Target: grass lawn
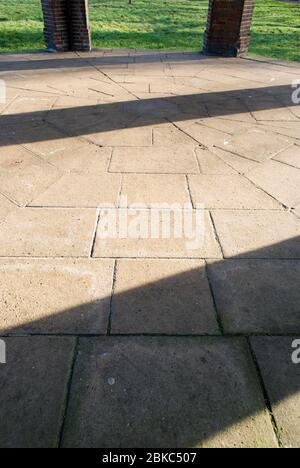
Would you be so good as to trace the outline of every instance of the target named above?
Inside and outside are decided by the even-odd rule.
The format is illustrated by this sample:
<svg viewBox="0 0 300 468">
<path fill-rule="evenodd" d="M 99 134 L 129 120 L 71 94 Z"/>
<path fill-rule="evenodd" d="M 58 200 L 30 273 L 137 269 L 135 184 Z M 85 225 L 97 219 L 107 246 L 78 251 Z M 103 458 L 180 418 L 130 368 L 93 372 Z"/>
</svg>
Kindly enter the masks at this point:
<svg viewBox="0 0 300 468">
<path fill-rule="evenodd" d="M 132 5 L 128 5 L 128 0 L 89 0 L 90 10 L 90 17 L 94 47 L 113 47 L 148 48 L 198 50 L 202 48 L 203 37 L 206 21 L 208 0 L 132 0 Z M 250 52 L 255 55 L 271 57 L 287 60 L 295 60 L 300 61 L 300 6 L 273 0 L 256 0 L 257 4 L 254 17 Z M 0 0 L 0 52 L 11 51 L 40 49 L 44 47 L 42 33 L 43 27 L 40 0 Z"/>
</svg>

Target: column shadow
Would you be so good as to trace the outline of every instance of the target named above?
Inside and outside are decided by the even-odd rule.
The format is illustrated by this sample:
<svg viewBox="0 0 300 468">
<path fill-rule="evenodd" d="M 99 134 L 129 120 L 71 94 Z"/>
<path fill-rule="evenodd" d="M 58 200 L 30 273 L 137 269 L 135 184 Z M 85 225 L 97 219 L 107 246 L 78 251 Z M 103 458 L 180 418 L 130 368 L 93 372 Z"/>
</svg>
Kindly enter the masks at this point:
<svg viewBox="0 0 300 468">
<path fill-rule="evenodd" d="M 176 447 L 276 445 L 275 431 L 280 441 L 286 436 L 276 412 L 278 405 L 297 395 L 300 389 L 300 367 L 291 362 L 293 337 L 300 333 L 300 260 L 292 260 L 291 253 L 299 252 L 300 236 L 280 243 L 230 259 L 218 261 L 152 282 L 146 277 L 139 278 L 144 285 L 121 292 L 116 288 L 113 296 L 100 297 L 95 301 L 22 323 L 22 304 L 17 305 L 18 313 L 10 305 L 9 316 L 19 313 L 21 325 L 13 327 L 2 323 L 0 332 L 7 340 L 8 346 L 16 360 L 0 368 L 1 412 L 0 446 L 49 446 L 119 448 L 138 447 Z M 8 300 L 11 292 L 4 290 L 2 299 Z M 41 310 L 39 304 L 33 301 L 32 308 Z M 79 338 L 75 352 L 73 337 Z M 58 288 L 57 297 L 67 294 Z M 30 371 L 34 362 L 39 371 Z M 48 388 L 54 388 L 52 396 L 46 392 Z M 62 349 L 57 353 L 57 342 L 61 343 Z M 45 351 L 42 339 L 48 343 Z M 31 284 L 44 291 L 43 286 Z M 144 258 L 141 262 L 152 262 Z"/>
</svg>

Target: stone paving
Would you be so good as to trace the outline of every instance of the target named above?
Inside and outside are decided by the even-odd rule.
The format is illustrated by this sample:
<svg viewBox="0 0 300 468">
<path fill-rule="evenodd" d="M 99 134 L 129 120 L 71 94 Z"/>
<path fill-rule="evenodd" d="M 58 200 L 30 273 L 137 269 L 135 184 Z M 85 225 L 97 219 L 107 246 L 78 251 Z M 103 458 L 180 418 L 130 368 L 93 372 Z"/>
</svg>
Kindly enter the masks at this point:
<svg viewBox="0 0 300 468">
<path fill-rule="evenodd" d="M 8 100 L 0 105 L 0 332 L 6 344 L 7 364 L 0 364 L 0 447 L 300 447 L 300 366 L 292 362 L 292 343 L 300 334 L 300 106 L 291 101 L 293 81 L 300 78 L 300 65 L 247 58 L 236 59 L 210 58 L 194 53 L 117 50 L 100 50 L 89 53 L 0 55 L 0 79 L 6 82 Z M 183 238 L 155 238 L 116 236 L 103 240 L 100 229 L 104 207 L 121 215 L 128 214 L 133 203 L 143 203 L 146 214 L 155 203 L 188 207 L 195 217 L 201 211 L 205 227 L 203 244 L 190 250 Z"/>
</svg>

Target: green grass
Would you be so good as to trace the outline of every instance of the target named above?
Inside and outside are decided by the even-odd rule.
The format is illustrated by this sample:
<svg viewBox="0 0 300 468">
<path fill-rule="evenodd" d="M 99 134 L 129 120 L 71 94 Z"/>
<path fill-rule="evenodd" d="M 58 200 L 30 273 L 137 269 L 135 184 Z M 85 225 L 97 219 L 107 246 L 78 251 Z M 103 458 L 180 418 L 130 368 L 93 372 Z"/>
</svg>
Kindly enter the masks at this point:
<svg viewBox="0 0 300 468">
<path fill-rule="evenodd" d="M 132 0 L 133 4 L 128 6 L 128 0 L 89 0 L 90 18 L 94 47 L 158 48 L 163 49 L 198 50 L 202 48 L 204 31 L 206 22 L 208 0 Z M 257 0 L 253 24 L 250 53 L 261 56 L 300 61 L 300 7 L 275 0 Z M 40 0 L 0 0 L 0 52 L 23 50 L 43 49 L 43 27 Z"/>
</svg>

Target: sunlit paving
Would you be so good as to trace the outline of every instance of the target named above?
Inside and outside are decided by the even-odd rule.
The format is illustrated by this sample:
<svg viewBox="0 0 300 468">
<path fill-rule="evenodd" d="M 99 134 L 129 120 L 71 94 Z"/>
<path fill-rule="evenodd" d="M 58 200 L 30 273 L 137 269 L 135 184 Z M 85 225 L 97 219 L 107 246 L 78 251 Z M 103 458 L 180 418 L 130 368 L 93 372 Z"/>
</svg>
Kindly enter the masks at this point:
<svg viewBox="0 0 300 468">
<path fill-rule="evenodd" d="M 300 447 L 300 64 L 241 55 L 237 49 L 226 57 L 187 51 L 120 49 L 79 50 L 90 47 L 88 28 L 75 51 L 0 54 L 0 447 L 129 448 L 269 448 Z M 216 47 L 215 39 L 207 39 L 207 50 Z M 51 31 L 46 29 L 46 41 L 54 40 Z"/>
</svg>

